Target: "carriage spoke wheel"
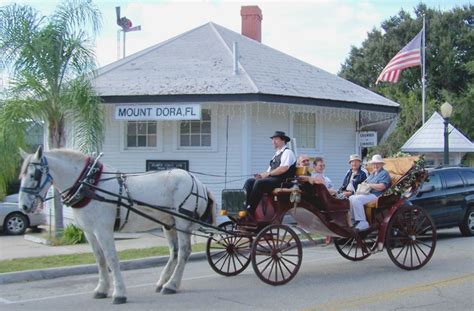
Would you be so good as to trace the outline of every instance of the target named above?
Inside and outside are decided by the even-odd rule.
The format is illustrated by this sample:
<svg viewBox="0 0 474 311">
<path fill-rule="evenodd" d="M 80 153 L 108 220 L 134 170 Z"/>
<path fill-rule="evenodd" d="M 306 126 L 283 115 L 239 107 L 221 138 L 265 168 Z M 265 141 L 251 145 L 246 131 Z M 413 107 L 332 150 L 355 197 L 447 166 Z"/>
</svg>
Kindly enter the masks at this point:
<svg viewBox="0 0 474 311">
<path fill-rule="evenodd" d="M 334 244 L 336 248 L 340 255 L 349 260 L 354 261 L 360 261 L 367 258 L 372 254 L 369 252 L 363 252 L 362 248 L 358 246 L 355 238 L 338 238 L 334 240 Z M 376 244 L 377 235 L 372 234 L 362 239 L 362 243 L 364 243 L 367 249 L 367 250 L 371 250 Z"/>
<path fill-rule="evenodd" d="M 424 209 L 414 206 L 406 206 L 399 209 L 391 218 L 387 230 L 385 243 L 388 254 L 391 260 L 399 267 L 406 270 L 412 270 L 421 268 L 430 260 L 434 252 L 436 245 L 436 238 L 437 238 L 435 226 L 431 218 Z"/>
<path fill-rule="evenodd" d="M 218 233 L 208 237 L 206 251 L 208 262 L 213 270 L 219 274 L 226 276 L 234 276 L 244 271 L 250 263 L 250 251 L 252 239 L 248 237 L 241 236 L 223 233 Z M 235 231 L 236 227 L 234 222 L 228 221 L 218 226 L 221 228 L 230 232 Z"/>
<path fill-rule="evenodd" d="M 261 230 L 257 236 L 252 246 L 252 265 L 255 272 L 260 279 L 264 282 L 271 285 L 281 285 L 286 283 L 293 279 L 297 273 L 301 265 L 302 259 L 302 246 L 299 238 L 295 232 L 289 227 L 285 225 L 270 225 Z"/>
</svg>

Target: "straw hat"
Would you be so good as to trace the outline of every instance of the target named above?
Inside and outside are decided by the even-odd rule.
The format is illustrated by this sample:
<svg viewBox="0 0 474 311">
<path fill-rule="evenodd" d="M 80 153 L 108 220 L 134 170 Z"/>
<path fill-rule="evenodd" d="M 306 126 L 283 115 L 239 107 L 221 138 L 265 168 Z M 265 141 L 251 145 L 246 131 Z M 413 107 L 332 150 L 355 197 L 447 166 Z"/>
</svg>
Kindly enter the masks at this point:
<svg viewBox="0 0 474 311">
<path fill-rule="evenodd" d="M 359 155 L 357 154 L 354 154 L 350 155 L 349 163 L 350 163 L 355 160 L 362 161 Z"/>
<path fill-rule="evenodd" d="M 376 154 L 375 154 L 369 162 L 368 160 L 368 164 L 373 164 L 380 163 L 385 164 L 385 162 L 384 162 L 382 157 L 380 156 L 382 155 Z"/>
</svg>

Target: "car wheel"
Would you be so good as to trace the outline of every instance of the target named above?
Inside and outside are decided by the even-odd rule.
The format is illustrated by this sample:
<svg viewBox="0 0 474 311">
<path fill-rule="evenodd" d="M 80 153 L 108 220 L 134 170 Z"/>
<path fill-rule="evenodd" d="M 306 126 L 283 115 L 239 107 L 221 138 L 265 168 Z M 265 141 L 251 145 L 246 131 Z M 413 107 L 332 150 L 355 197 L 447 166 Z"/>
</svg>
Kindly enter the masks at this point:
<svg viewBox="0 0 474 311">
<path fill-rule="evenodd" d="M 6 217 L 4 224 L 4 230 L 6 234 L 13 235 L 20 235 L 24 234 L 28 226 L 28 217 L 20 213 L 12 213 Z"/>
<path fill-rule="evenodd" d="M 473 206 L 469 206 L 468 208 L 465 216 L 462 223 L 459 226 L 462 235 L 465 236 L 473 236 L 474 234 L 474 211 Z"/>
</svg>

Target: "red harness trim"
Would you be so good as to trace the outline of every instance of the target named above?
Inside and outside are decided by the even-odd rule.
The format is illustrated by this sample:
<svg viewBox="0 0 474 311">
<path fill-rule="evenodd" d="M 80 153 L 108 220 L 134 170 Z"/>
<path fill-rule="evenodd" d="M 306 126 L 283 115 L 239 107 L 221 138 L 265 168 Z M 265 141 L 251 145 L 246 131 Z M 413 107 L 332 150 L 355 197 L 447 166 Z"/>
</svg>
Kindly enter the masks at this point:
<svg viewBox="0 0 474 311">
<path fill-rule="evenodd" d="M 81 185 L 81 181 L 85 178 L 87 173 L 88 173 L 89 166 L 91 165 L 94 160 L 92 157 L 86 157 L 85 164 L 83 169 L 81 173 L 78 177 L 74 184 L 68 192 L 63 198 L 63 202 L 67 200 L 76 193 L 78 189 Z M 70 207 L 74 208 L 81 208 L 87 205 L 92 199 L 92 198 L 85 196 L 84 198 L 75 204 Z M 94 179 L 94 185 L 97 185 L 102 173 L 103 167 L 102 163 L 98 163 L 98 170 L 95 174 Z"/>
</svg>

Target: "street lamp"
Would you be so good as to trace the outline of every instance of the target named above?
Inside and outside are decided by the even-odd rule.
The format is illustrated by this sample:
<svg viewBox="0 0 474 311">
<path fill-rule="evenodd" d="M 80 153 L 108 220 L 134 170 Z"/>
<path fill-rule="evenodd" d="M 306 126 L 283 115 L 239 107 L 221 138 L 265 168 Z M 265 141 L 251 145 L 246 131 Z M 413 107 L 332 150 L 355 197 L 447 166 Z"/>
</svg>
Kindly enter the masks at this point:
<svg viewBox="0 0 474 311">
<path fill-rule="evenodd" d="M 444 118 L 444 165 L 449 165 L 449 132 L 448 128 L 449 122 L 449 118 L 451 117 L 452 111 L 452 106 L 447 102 L 445 102 L 440 108 L 442 117 Z"/>
</svg>

